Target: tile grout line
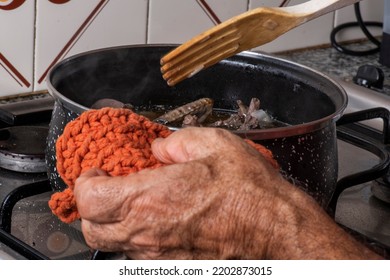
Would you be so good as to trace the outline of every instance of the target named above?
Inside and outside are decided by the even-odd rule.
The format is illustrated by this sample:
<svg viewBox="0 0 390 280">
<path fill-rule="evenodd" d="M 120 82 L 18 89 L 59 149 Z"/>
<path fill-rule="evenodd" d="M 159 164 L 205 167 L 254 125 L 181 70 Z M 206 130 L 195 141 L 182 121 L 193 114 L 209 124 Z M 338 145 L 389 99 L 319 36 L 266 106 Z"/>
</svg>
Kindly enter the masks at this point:
<svg viewBox="0 0 390 280">
<path fill-rule="evenodd" d="M 146 19 L 145 42 L 147 45 L 149 42 L 149 36 L 150 20 L 150 5 L 151 7 L 150 2 L 152 0 L 147 0 L 146 18 Z"/>
<path fill-rule="evenodd" d="M 35 91 L 36 83 L 35 84 L 36 78 L 36 64 L 37 58 L 36 60 L 37 38 L 37 21 L 38 15 L 37 17 L 38 9 L 38 4 L 37 0 L 35 0 L 34 11 L 34 18 L 33 20 L 34 24 L 33 33 L 33 48 L 32 75 L 33 80 L 32 81 L 32 92 L 34 92 Z"/>
</svg>

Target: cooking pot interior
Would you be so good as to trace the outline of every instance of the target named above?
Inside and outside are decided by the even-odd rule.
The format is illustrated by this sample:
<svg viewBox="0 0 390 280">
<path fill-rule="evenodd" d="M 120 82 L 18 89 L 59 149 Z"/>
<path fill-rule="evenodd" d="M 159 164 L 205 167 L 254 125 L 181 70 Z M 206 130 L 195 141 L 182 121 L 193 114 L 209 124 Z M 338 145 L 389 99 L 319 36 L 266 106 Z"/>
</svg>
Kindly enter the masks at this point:
<svg viewBox="0 0 390 280">
<path fill-rule="evenodd" d="M 103 98 L 113 98 L 125 103 L 130 103 L 136 106 L 151 104 L 178 106 L 203 97 L 209 97 L 215 100 L 214 108 L 229 109 L 237 109 L 237 99 L 241 100 L 248 105 L 252 97 L 258 97 L 261 102 L 261 108 L 266 110 L 280 121 L 294 125 L 321 119 L 334 113 L 345 105 L 346 100 L 343 95 L 339 94 L 340 89 L 326 77 L 318 73 L 308 70 L 302 66 L 257 53 L 245 52 L 222 61 L 173 87 L 169 87 L 163 79 L 160 70 L 160 58 L 174 46 L 162 46 L 144 45 L 142 46 L 125 46 L 89 52 L 66 59 L 54 67 L 50 73 L 49 82 L 54 89 L 52 93 L 72 106 L 72 110 L 80 113 L 91 106 L 96 101 Z"/>
</svg>

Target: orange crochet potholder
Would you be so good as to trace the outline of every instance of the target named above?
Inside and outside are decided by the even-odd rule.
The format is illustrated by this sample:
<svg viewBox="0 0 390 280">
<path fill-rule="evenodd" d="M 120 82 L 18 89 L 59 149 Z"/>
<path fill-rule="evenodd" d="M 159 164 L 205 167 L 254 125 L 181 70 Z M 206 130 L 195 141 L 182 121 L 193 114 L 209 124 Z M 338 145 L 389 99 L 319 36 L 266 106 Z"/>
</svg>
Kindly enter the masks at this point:
<svg viewBox="0 0 390 280">
<path fill-rule="evenodd" d="M 80 218 L 73 194 L 74 183 L 81 173 L 95 167 L 105 170 L 110 176 L 124 176 L 141 170 L 145 168 L 155 168 L 165 165 L 155 159 L 151 151 L 151 144 L 154 139 L 168 137 L 172 132 L 166 126 L 154 122 L 125 108 L 103 108 L 95 110 L 88 110 L 84 112 L 77 118 L 66 125 L 62 134 L 56 142 L 57 171 L 67 186 L 65 190 L 53 194 L 49 202 L 49 206 L 54 214 L 63 222 L 70 223 Z M 245 140 L 265 156 L 276 169 L 278 165 L 274 159 L 271 152 L 261 145 L 249 140 Z"/>
</svg>

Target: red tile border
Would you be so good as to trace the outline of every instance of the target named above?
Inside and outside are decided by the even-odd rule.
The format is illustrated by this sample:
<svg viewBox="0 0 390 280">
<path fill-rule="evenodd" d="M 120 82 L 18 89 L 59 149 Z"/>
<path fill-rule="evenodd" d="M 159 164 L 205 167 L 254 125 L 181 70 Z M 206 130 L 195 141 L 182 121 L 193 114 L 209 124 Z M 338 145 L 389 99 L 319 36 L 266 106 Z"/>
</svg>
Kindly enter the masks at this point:
<svg viewBox="0 0 390 280">
<path fill-rule="evenodd" d="M 38 81 L 39 84 L 43 82 L 47 75 L 50 69 L 61 59 L 67 54 L 75 43 L 79 39 L 80 35 L 84 33 L 85 31 L 100 12 L 102 10 L 109 0 L 101 0 L 98 4 L 89 15 L 77 30 L 70 39 L 60 51 L 58 54 L 41 76 Z"/>
<path fill-rule="evenodd" d="M 204 11 L 207 15 L 213 22 L 216 25 L 221 23 L 221 21 L 217 15 L 207 2 L 206 0 L 196 0 L 199 5 Z"/>
<path fill-rule="evenodd" d="M 0 53 L 0 64 L 11 76 L 19 85 L 23 86 L 23 85 L 27 87 L 27 88 L 31 86 L 30 82 L 22 75 L 2 53 Z"/>
</svg>

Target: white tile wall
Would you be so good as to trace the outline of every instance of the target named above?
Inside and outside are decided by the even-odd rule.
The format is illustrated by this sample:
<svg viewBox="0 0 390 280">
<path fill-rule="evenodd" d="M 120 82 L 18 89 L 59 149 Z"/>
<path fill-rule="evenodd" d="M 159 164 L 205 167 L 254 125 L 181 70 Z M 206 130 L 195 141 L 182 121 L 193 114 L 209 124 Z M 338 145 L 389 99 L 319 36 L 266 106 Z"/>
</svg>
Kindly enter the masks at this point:
<svg viewBox="0 0 390 280">
<path fill-rule="evenodd" d="M 55 63 L 68 56 L 78 53 L 94 49 L 118 45 L 146 43 L 147 5 L 149 1 L 143 0 L 98 0 L 66 1 L 62 4 L 57 4 L 44 0 L 37 0 L 37 7 L 36 33 L 35 68 L 35 90 L 44 89 L 46 86 L 44 79 L 49 68 Z"/>
<path fill-rule="evenodd" d="M 247 10 L 248 0 L 207 0 L 203 1 L 189 0 L 150 0 L 149 28 L 148 39 L 148 43 L 181 43 L 191 38 L 201 32 L 213 26 L 215 20 L 223 21 L 229 18 L 244 12 Z M 210 13 L 211 10 L 215 13 Z"/>
<path fill-rule="evenodd" d="M 0 97 L 34 92 L 46 89 L 45 79 L 47 71 L 54 64 L 64 58 L 74 54 L 94 49 L 127 44 L 181 43 L 220 22 L 251 9 L 261 6 L 278 6 L 283 0 L 139 0 L 32 0 L 26 1 L 0 0 Z M 329 34 L 334 26 L 347 21 L 356 21 L 352 6 L 309 22 L 283 35 L 274 41 L 256 49 L 268 52 L 277 52 L 320 45 L 329 43 Z M 383 0 L 365 0 L 360 3 L 364 20 L 383 20 Z M 339 39 L 347 40 L 363 37 L 360 31 L 348 30 Z M 289 5 L 299 4 L 305 0 L 291 0 Z M 381 34 L 381 30 L 374 30 L 375 34 Z"/>
</svg>

